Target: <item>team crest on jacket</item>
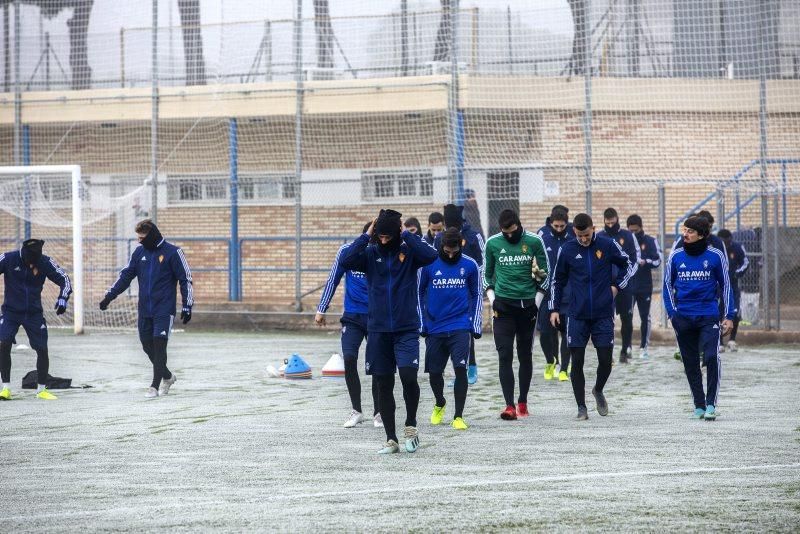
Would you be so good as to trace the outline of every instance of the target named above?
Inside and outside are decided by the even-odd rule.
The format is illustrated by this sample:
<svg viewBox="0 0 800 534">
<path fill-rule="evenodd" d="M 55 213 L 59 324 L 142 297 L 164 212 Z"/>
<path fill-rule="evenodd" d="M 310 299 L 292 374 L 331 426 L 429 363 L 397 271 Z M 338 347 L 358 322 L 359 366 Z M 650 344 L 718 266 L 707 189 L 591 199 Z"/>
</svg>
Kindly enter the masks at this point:
<svg viewBox="0 0 800 534">
<path fill-rule="evenodd" d="M 644 251 L 645 249 L 645 245 L 643 242 L 640 246 L 640 249 Z"/>
<path fill-rule="evenodd" d="M 38 269 L 39 268 L 34 267 L 32 270 L 34 276 L 37 276 L 39 272 Z"/>
<path fill-rule="evenodd" d="M 522 244 L 521 249 L 522 253 L 525 254 L 528 252 L 528 246 L 526 244 Z"/>
<path fill-rule="evenodd" d="M 460 275 L 463 277 L 465 274 L 465 270 L 462 266 L 462 268 L 460 268 Z"/>
<path fill-rule="evenodd" d="M 163 253 L 162 255 L 160 255 L 158 259 L 159 263 L 163 263 L 164 257 Z"/>
<path fill-rule="evenodd" d="M 709 263 L 708 260 L 704 260 L 703 264 L 704 268 L 708 268 Z"/>
<path fill-rule="evenodd" d="M 619 239 L 619 243 L 621 246 L 624 245 L 625 240 L 623 239 L 625 238 L 621 237 Z"/>
<path fill-rule="evenodd" d="M 461 245 L 463 248 L 466 244 L 466 240 L 464 239 L 462 239 L 461 244 Z"/>
<path fill-rule="evenodd" d="M 400 253 L 398 257 L 398 258 L 401 263 L 405 261 L 406 255 L 404 253 Z"/>
<path fill-rule="evenodd" d="M 597 259 L 601 259 L 603 255 L 603 254 L 602 250 L 599 249 L 595 251 L 595 256 L 596 254 Z"/>
</svg>

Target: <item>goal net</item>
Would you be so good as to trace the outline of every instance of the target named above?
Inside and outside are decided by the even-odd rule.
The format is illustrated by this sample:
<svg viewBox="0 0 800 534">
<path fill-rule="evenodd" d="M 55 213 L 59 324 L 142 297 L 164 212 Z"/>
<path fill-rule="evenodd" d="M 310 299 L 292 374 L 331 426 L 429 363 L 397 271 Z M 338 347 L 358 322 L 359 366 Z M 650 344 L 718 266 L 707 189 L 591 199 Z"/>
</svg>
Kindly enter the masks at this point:
<svg viewBox="0 0 800 534">
<path fill-rule="evenodd" d="M 135 327 L 138 292 L 136 281 L 106 312 L 100 312 L 96 305 L 116 278 L 120 269 L 125 266 L 137 242 L 133 229 L 136 221 L 148 215 L 150 188 L 139 180 L 138 184 L 131 181 L 102 182 L 82 175 L 80 166 L 73 165 L 0 167 L 0 227 L 3 250 L 18 250 L 26 238 L 44 239 L 44 254 L 56 261 L 71 278 L 73 292 L 67 312 L 59 317 L 53 309 L 60 289 L 48 280 L 42 292 L 42 304 L 47 322 L 51 327 L 72 328 L 76 334 L 87 329 L 126 329 Z"/>
</svg>

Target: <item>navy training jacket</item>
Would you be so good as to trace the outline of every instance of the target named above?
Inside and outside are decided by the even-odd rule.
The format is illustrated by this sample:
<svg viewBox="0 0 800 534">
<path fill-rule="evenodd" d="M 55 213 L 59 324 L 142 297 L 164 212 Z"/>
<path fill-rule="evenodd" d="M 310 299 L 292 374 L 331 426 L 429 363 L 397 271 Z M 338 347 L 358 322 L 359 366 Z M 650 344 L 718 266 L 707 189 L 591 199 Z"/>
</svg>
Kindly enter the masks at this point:
<svg viewBox="0 0 800 534">
<path fill-rule="evenodd" d="M 341 264 L 341 257 L 349 244 L 343 244 L 338 251 L 325 286 L 317 309 L 318 313 L 326 313 L 340 281 L 343 276 L 345 277 L 344 313 L 368 314 L 368 296 L 366 278 L 363 272 L 344 269 Z"/>
<path fill-rule="evenodd" d="M 663 260 L 663 256 L 658 242 L 656 238 L 644 233 L 641 237 L 637 236 L 637 240 L 640 252 L 640 259 L 644 261 L 644 264 L 640 264 L 634 277 L 631 283 L 630 292 L 636 294 L 652 294 L 653 290 L 652 271 L 660 266 Z"/>
<path fill-rule="evenodd" d="M 170 315 L 174 316 L 176 312 L 176 285 L 179 284 L 182 297 L 182 306 L 191 308 L 194 303 L 191 271 L 182 250 L 163 239 L 154 251 L 150 251 L 140 245 L 133 251 L 128 265 L 120 271 L 118 278 L 106 293 L 114 299 L 129 287 L 134 278 L 138 278 L 139 292 L 138 307 L 139 315 L 146 318 Z"/>
<path fill-rule="evenodd" d="M 551 295 L 548 305 L 550 312 L 560 312 L 560 304 L 563 288 L 569 283 L 573 289 L 567 315 L 572 318 L 584 320 L 594 320 L 614 316 L 613 298 L 611 286 L 615 285 L 619 290 L 624 290 L 636 272 L 636 265 L 617 242 L 594 233 L 589 246 L 582 246 L 576 238 L 566 242 L 561 248 L 558 254 L 555 271 L 552 277 Z M 617 269 L 614 275 L 612 266 Z"/>
<path fill-rule="evenodd" d="M 543 240 L 545 251 L 548 255 L 549 265 L 554 266 L 556 265 L 558 253 L 563 244 L 570 240 L 575 240 L 574 232 L 570 223 L 568 223 L 564 237 L 558 237 L 554 235 L 550 226 L 550 218 L 548 217 L 545 225 L 540 228 L 537 233 Z M 566 314 L 569 308 L 570 294 L 569 284 L 563 288 L 560 306 L 560 313 Z M 552 286 L 552 276 L 554 271 L 552 269 L 549 275 L 551 279 L 550 286 Z M 549 289 L 546 298 L 549 298 L 551 289 Z"/>
<path fill-rule="evenodd" d="M 598 232 L 598 236 L 607 238 L 617 242 L 633 263 L 638 267 L 638 261 L 640 258 L 640 253 L 639 244 L 634 234 L 627 229 L 619 228 L 614 234 L 605 229 Z M 629 282 L 628 286 L 623 290 L 627 293 L 632 293 L 635 288 L 634 284 Z M 612 267 L 613 277 L 617 277 L 617 267 Z"/>
<path fill-rule="evenodd" d="M 438 256 L 436 250 L 422 241 L 421 237 L 404 230 L 401 235 L 402 242 L 399 248 L 389 251 L 383 251 L 375 244 L 369 244 L 370 236 L 365 233 L 360 236 L 343 250 L 340 260 L 341 268 L 363 272 L 366 274 L 368 297 L 368 332 L 400 332 L 420 329 L 417 286 L 417 269 L 433 263 Z"/>
<path fill-rule="evenodd" d="M 72 292 L 71 282 L 65 271 L 50 257 L 42 255 L 38 263 L 32 269 L 22 261 L 21 251 L 17 250 L 0 254 L 0 274 L 4 274 L 4 301 L 2 307 L 2 313 L 25 314 L 42 314 L 41 293 L 46 279 L 49 279 L 60 287 L 59 298 L 68 299 Z"/>
<path fill-rule="evenodd" d="M 463 254 L 457 263 L 451 264 L 439 258 L 429 265 L 418 270 L 418 285 L 419 305 L 422 322 L 422 331 L 431 334 L 445 333 L 459 331 L 469 331 L 477 337 L 481 337 L 482 321 L 482 280 L 479 267 L 474 259 Z"/>
</svg>

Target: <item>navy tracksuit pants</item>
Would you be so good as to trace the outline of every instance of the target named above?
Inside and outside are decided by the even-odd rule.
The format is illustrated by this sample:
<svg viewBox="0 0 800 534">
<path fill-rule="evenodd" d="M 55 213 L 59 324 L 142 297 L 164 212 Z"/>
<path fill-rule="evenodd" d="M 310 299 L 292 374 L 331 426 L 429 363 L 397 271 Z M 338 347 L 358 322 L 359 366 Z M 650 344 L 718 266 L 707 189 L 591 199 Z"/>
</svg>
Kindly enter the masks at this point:
<svg viewBox="0 0 800 534">
<path fill-rule="evenodd" d="M 695 407 L 704 409 L 709 405 L 717 406 L 717 400 L 721 375 L 721 363 L 718 351 L 720 340 L 719 316 L 684 316 L 677 313 L 672 318 L 672 325 L 675 330 L 686 374 L 693 396 Z M 702 374 L 700 364 L 700 355 L 701 351 L 706 365 L 707 373 L 707 392 L 703 393 Z"/>
</svg>

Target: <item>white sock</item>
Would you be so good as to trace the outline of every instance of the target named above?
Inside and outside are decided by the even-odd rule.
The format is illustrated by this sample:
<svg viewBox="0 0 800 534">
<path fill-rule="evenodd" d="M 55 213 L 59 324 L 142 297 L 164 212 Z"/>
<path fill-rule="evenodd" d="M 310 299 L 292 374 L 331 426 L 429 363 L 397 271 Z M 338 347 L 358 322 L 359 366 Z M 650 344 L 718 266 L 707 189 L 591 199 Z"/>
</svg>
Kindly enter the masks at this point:
<svg viewBox="0 0 800 534">
<path fill-rule="evenodd" d="M 7 383 L 3 382 L 2 385 L 3 389 L 9 389 L 10 391 L 10 383 Z"/>
<path fill-rule="evenodd" d="M 46 389 L 46 385 L 42 384 L 38 384 L 37 387 L 37 394 L 45 389 Z"/>
</svg>

